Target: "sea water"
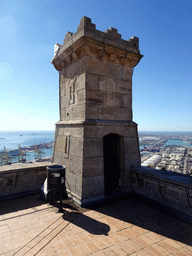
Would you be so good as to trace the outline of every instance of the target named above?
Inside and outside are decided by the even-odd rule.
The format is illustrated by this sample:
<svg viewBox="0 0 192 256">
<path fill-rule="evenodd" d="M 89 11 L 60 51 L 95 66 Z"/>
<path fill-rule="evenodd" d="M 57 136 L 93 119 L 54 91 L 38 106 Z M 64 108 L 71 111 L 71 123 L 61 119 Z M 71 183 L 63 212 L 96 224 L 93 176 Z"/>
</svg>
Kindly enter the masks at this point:
<svg viewBox="0 0 192 256">
<path fill-rule="evenodd" d="M 21 146 L 19 147 L 24 147 L 31 146 L 37 144 L 49 143 L 54 142 L 54 136 L 55 132 L 53 131 L 13 131 L 8 132 L 0 132 L 0 151 L 3 151 L 6 146 L 6 150 L 17 149 L 19 144 Z M 45 157 L 52 156 L 53 151 L 53 147 L 46 149 L 42 149 L 43 153 L 42 152 L 42 157 Z M 35 152 L 28 152 L 27 155 L 26 160 L 31 160 L 35 158 Z M 17 161 L 19 157 L 15 157 L 12 161 L 13 162 Z"/>
<path fill-rule="evenodd" d="M 168 139 L 166 143 L 164 144 L 165 148 L 167 146 L 177 146 L 178 147 L 183 146 L 192 147 L 192 145 L 191 144 L 186 142 L 179 139 Z"/>
</svg>

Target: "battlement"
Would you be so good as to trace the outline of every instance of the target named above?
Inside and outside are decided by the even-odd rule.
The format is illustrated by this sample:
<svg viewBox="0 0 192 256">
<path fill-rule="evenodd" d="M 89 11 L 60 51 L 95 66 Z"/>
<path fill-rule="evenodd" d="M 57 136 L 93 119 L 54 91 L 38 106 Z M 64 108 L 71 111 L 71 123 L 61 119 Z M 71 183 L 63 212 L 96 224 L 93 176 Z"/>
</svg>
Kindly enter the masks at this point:
<svg viewBox="0 0 192 256">
<path fill-rule="evenodd" d="M 123 57 L 123 61 L 127 56 L 129 54 L 133 54 L 132 59 L 133 57 L 138 60 L 130 65 L 132 66 L 136 66 L 141 58 L 144 56 L 140 54 L 139 45 L 139 38 L 134 36 L 129 39 L 130 40 L 125 40 L 121 38 L 121 34 L 118 33 L 118 30 L 112 27 L 107 29 L 103 32 L 96 29 L 96 24 L 92 23 L 90 18 L 84 16 L 80 21 L 80 25 L 77 28 L 77 32 L 73 33 L 71 32 L 67 32 L 63 41 L 63 45 L 57 44 L 55 45 L 54 56 L 51 62 L 52 62 L 57 70 L 61 70 L 63 66 L 66 66 L 67 61 L 70 65 L 72 61 L 76 61 L 82 54 L 78 48 L 85 44 L 91 49 L 94 40 L 94 47 L 98 53 L 99 50 L 98 58 L 106 60 L 106 54 L 104 54 L 112 51 L 117 53 L 118 50 L 120 50 L 119 54 Z M 64 61 L 63 65 L 57 65 L 58 61 L 59 62 L 66 57 L 64 56 L 68 56 L 66 61 Z"/>
<path fill-rule="evenodd" d="M 103 32 L 96 29 L 96 25 L 93 23 L 92 23 L 90 18 L 84 16 L 80 21 L 80 25 L 77 27 L 77 31 L 76 33 L 68 32 L 66 33 L 65 38 L 63 42 L 63 44 L 61 48 L 68 44 L 70 42 L 74 42 L 79 38 L 79 34 L 84 34 L 84 36 L 92 38 L 93 37 L 100 42 L 106 43 L 105 40 L 110 40 L 106 42 L 110 43 L 109 44 L 113 45 L 111 41 L 116 41 L 121 44 L 121 48 L 126 48 L 126 46 L 139 49 L 136 46 L 134 41 L 136 41 L 138 47 L 138 40 L 140 40 L 136 37 L 135 36 L 130 39 L 126 41 L 126 40 L 121 39 L 121 34 L 118 33 L 118 30 L 112 27 L 108 29 L 107 29 Z"/>
</svg>

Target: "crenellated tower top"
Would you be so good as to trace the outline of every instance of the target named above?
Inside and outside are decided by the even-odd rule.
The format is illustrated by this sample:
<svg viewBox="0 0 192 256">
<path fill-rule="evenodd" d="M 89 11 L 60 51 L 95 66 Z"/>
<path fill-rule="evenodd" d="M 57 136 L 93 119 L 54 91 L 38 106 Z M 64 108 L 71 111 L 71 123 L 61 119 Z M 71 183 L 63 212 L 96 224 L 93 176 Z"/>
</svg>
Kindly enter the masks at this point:
<svg viewBox="0 0 192 256">
<path fill-rule="evenodd" d="M 113 62 L 121 65 L 127 64 L 131 67 L 136 66 L 140 60 L 144 56 L 140 54 L 139 45 L 139 38 L 134 36 L 127 40 L 122 39 L 120 33 L 119 35 L 118 30 L 112 27 L 108 29 L 103 32 L 96 29 L 96 25 L 92 23 L 90 18 L 84 16 L 80 21 L 80 24 L 77 28 L 77 33 L 67 32 L 62 45 L 56 43 L 54 51 L 55 53 L 51 62 L 55 67 L 59 71 L 68 66 L 75 61 L 81 57 L 85 55 L 90 54 L 95 56 L 99 59 L 109 62 Z"/>
</svg>

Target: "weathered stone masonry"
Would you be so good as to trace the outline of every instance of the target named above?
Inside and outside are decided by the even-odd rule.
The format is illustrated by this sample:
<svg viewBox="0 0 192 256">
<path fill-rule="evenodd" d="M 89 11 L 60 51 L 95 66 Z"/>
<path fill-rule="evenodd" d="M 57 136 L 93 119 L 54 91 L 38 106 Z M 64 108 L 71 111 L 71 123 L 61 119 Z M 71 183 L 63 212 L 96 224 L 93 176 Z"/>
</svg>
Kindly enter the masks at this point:
<svg viewBox="0 0 192 256">
<path fill-rule="evenodd" d="M 140 195 L 144 199 L 151 203 L 154 206 L 158 207 L 159 209 L 169 213 L 180 219 L 192 224 L 192 177 L 174 172 L 170 171 L 162 170 L 160 171 L 156 169 L 147 167 L 141 167 L 133 168 L 131 170 L 131 182 L 132 190 L 136 195 Z"/>
<path fill-rule="evenodd" d="M 33 163 L 24 163 L 9 165 L 5 165 L 0 167 L 0 201 L 8 200 L 13 198 L 17 198 L 28 195 L 41 193 L 40 192 L 40 190 L 44 181 L 45 181 L 47 174 L 47 172 L 46 167 L 53 164 L 47 162 L 37 162 Z"/>
<path fill-rule="evenodd" d="M 60 101 L 60 120 L 56 125 L 54 150 L 53 159 L 54 163 L 66 165 L 66 184 L 67 190 L 76 202 L 81 205 L 85 203 L 105 197 L 105 186 L 107 178 L 104 173 L 104 152 L 103 145 L 105 136 L 111 134 L 117 134 L 119 139 L 119 145 L 115 147 L 120 151 L 120 163 L 118 166 L 120 174 L 120 190 L 127 191 L 131 190 L 130 181 L 130 165 L 140 165 L 140 159 L 137 129 L 137 124 L 132 121 L 132 68 L 136 66 L 142 57 L 139 50 L 139 39 L 135 37 L 130 38 L 128 41 L 121 39 L 121 35 L 113 28 L 108 29 L 104 32 L 95 29 L 95 24 L 91 23 L 91 19 L 83 17 L 76 33 L 68 32 L 65 37 L 63 45 L 55 44 L 55 55 L 52 61 L 55 68 L 59 71 Z"/>
</svg>

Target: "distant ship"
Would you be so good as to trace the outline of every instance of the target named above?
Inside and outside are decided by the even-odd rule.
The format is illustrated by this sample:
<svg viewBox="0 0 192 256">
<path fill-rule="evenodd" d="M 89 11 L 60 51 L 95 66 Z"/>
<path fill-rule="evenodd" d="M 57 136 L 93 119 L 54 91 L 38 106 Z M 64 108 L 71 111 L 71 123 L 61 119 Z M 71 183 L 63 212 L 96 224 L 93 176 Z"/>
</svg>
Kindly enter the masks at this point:
<svg viewBox="0 0 192 256">
<path fill-rule="evenodd" d="M 2 140 L 6 139 L 4 138 L 0 138 Z"/>
<path fill-rule="evenodd" d="M 20 136 L 23 136 L 21 133 Z"/>
<path fill-rule="evenodd" d="M 37 135 L 37 133 L 33 133 L 30 135 Z"/>
</svg>

